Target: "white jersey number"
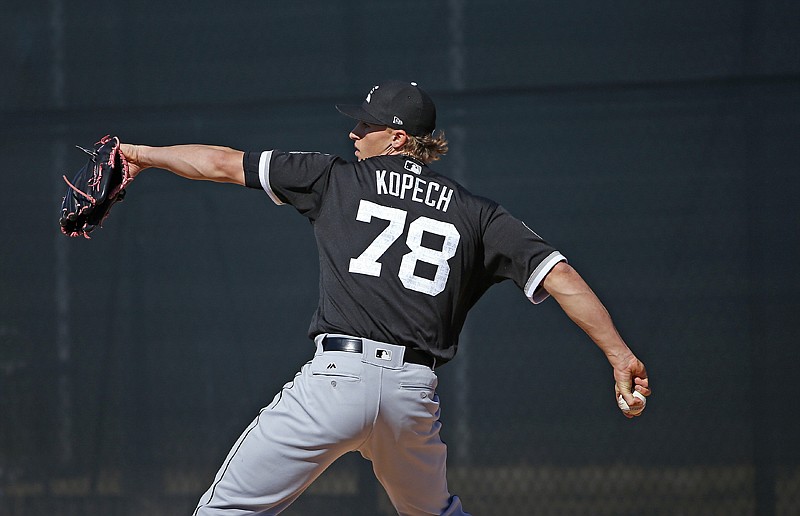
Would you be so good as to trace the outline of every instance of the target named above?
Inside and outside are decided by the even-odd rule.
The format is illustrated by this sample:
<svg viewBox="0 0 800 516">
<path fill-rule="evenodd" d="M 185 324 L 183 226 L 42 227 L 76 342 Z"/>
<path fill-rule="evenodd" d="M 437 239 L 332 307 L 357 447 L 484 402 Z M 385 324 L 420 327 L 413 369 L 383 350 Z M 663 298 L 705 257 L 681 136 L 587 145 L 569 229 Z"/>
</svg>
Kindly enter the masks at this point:
<svg viewBox="0 0 800 516">
<path fill-rule="evenodd" d="M 455 255 L 460 238 L 457 228 L 452 224 L 425 217 L 420 217 L 409 224 L 406 244 L 411 251 L 403 256 L 398 276 L 404 286 L 408 289 L 434 296 L 440 293 L 444 290 L 450 271 L 448 260 Z M 388 221 L 389 224 L 358 257 L 350 260 L 349 272 L 379 277 L 383 265 L 378 261 L 389 248 L 404 233 L 407 211 L 381 205 L 362 199 L 355 219 L 362 222 L 370 223 L 373 217 Z M 416 276 L 415 271 L 418 261 L 430 264 L 437 268 L 433 279 Z M 443 237 L 442 249 L 432 249 L 422 245 L 423 236 L 425 232 Z"/>
</svg>

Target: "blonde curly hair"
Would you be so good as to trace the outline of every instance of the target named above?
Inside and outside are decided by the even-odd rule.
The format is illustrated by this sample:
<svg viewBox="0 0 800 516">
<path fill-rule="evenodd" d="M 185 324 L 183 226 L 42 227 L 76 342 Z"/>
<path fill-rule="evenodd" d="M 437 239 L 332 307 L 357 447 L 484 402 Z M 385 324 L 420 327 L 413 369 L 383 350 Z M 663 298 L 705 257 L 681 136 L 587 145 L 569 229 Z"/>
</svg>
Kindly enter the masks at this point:
<svg viewBox="0 0 800 516">
<path fill-rule="evenodd" d="M 402 153 L 413 157 L 427 164 L 437 160 L 447 153 L 449 145 L 443 131 L 438 131 L 438 133 L 433 133 L 422 136 L 414 136 L 409 134 L 407 141 L 402 149 Z"/>
</svg>

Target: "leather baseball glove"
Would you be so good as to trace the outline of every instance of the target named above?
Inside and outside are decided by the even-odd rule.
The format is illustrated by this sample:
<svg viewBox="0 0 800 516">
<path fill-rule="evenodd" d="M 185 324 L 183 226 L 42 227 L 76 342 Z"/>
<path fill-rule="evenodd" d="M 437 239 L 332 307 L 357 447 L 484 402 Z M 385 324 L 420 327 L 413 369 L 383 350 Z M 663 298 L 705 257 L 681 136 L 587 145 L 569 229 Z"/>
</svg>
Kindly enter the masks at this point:
<svg viewBox="0 0 800 516">
<path fill-rule="evenodd" d="M 126 192 L 125 188 L 133 179 L 128 170 L 128 163 L 120 151 L 120 142 L 118 138 L 106 135 L 94 145 L 94 151 L 78 147 L 90 156 L 87 162 L 75 175 L 71 182 L 63 175 L 68 187 L 62 202 L 61 216 L 59 221 L 62 232 L 68 236 L 90 238 L 89 233 L 102 224 L 114 204 L 123 200 Z"/>
</svg>

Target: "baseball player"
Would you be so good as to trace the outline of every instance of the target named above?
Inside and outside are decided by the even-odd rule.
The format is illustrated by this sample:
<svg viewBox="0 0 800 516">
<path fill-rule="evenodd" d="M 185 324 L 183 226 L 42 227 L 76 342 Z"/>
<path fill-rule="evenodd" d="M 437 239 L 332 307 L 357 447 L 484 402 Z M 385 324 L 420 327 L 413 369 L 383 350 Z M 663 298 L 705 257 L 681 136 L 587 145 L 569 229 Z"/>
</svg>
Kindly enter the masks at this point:
<svg viewBox="0 0 800 516">
<path fill-rule="evenodd" d="M 268 150 L 250 152 L 205 145 L 158 147 L 121 144 L 133 175 L 154 166 L 190 179 L 234 183 L 264 191 L 275 205 L 290 205 L 311 222 L 319 253 L 321 295 L 308 332 L 316 347 L 312 358 L 258 415 L 233 446 L 207 492 L 200 499 L 195 515 L 278 514 L 289 506 L 331 463 L 347 452 L 358 450 L 370 463 L 399 515 L 464 515 L 460 499 L 449 492 L 446 480 L 446 445 L 441 441 L 436 369 L 453 360 L 467 313 L 492 284 L 511 279 L 533 304 L 552 296 L 605 354 L 612 367 L 616 392 L 627 404 L 626 417 L 636 416 L 650 392 L 646 369 L 621 338 L 600 301 L 558 250 L 494 201 L 477 196 L 428 166 L 448 150 L 444 133 L 435 132 L 436 110 L 432 98 L 415 83 L 390 81 L 373 86 L 361 104 L 335 106 L 357 123 L 348 136 L 354 143 L 356 161 L 321 153 Z"/>
</svg>

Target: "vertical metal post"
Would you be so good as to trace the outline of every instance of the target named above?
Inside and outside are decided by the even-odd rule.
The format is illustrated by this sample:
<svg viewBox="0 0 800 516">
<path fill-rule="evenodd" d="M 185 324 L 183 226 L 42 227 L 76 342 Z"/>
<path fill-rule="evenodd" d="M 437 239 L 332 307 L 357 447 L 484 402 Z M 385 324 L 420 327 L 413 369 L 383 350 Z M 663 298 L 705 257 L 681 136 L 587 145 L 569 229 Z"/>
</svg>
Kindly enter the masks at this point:
<svg viewBox="0 0 800 516">
<path fill-rule="evenodd" d="M 777 411 L 762 408 L 763 401 L 771 399 L 769 388 L 771 374 L 769 368 L 769 351 L 762 341 L 765 335 L 764 292 L 759 279 L 764 266 L 763 235 L 764 228 L 762 212 L 765 200 L 763 172 L 758 160 L 762 150 L 759 127 L 761 120 L 756 91 L 743 81 L 739 91 L 743 101 L 744 149 L 744 160 L 747 194 L 748 290 L 749 334 L 751 378 L 751 397 L 755 508 L 758 516 L 772 516 L 776 514 L 776 498 L 775 491 L 777 486 L 775 442 L 775 433 L 772 417 Z M 751 0 L 743 5 L 740 75 L 745 78 L 758 72 L 758 33 L 761 16 L 759 2 Z"/>
<path fill-rule="evenodd" d="M 57 440 L 59 464 L 63 467 L 73 460 L 73 446 L 72 393 L 70 364 L 72 343 L 71 339 L 69 307 L 70 303 L 69 270 L 69 261 L 67 240 L 55 229 L 54 232 L 55 271 L 54 294 L 56 322 L 56 333 L 55 337 L 57 365 Z M 52 106 L 55 111 L 65 108 L 64 53 L 64 17 L 63 0 L 51 0 L 50 5 L 51 52 L 52 56 L 51 69 L 51 88 Z M 66 159 L 66 146 L 63 140 L 64 126 L 58 126 L 53 151 L 53 162 L 56 170 L 64 170 Z M 58 181 L 54 181 L 55 189 L 55 197 L 59 201 L 65 189 Z"/>
<path fill-rule="evenodd" d="M 448 412 L 453 416 L 458 443 L 454 455 L 457 462 L 462 465 L 469 464 L 471 456 L 469 373 L 470 357 L 469 348 L 470 334 L 466 325 L 460 336 L 459 352 L 452 365 L 455 371 L 455 382 L 453 410 Z M 448 30 L 450 38 L 449 49 L 449 78 L 452 89 L 456 92 L 465 90 L 464 0 L 448 0 Z M 450 166 L 448 170 L 452 177 L 462 184 L 466 184 L 466 129 L 461 122 L 448 126 L 447 136 L 452 145 L 449 155 Z M 456 120 L 463 114 L 463 107 L 455 110 Z"/>
</svg>

